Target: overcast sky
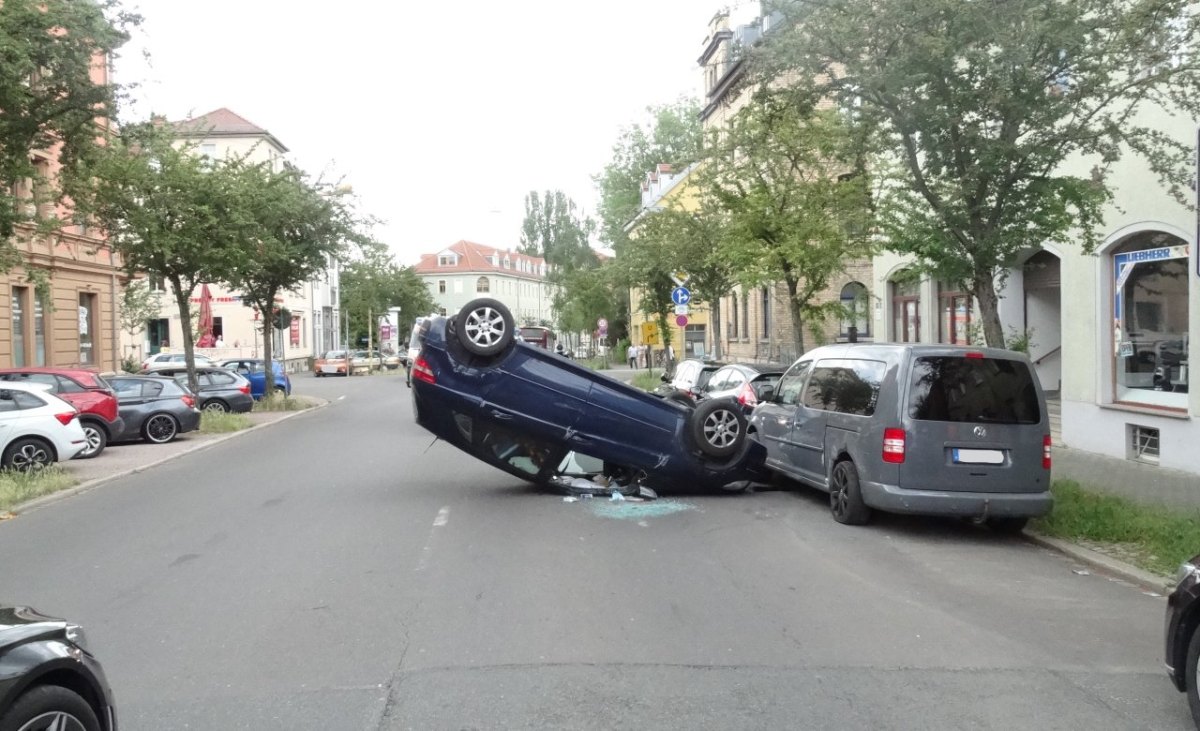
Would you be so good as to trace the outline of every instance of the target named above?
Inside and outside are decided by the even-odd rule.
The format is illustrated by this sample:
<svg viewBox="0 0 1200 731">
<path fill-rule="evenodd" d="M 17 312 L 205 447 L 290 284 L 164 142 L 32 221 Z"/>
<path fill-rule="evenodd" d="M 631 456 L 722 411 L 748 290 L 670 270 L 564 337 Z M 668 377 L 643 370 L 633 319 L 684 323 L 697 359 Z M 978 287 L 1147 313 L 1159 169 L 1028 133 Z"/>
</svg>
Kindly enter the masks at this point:
<svg viewBox="0 0 1200 731">
<path fill-rule="evenodd" d="M 145 22 L 116 65 L 119 83 L 140 85 L 123 117 L 142 120 L 154 112 L 176 120 L 226 107 L 272 133 L 288 147 L 293 161 L 310 172 L 345 176 L 362 200 L 364 210 L 387 221 L 376 232 L 406 265 L 463 238 L 502 248 L 517 247 L 525 194 L 531 190 L 562 189 L 589 213 L 597 207 L 591 176 L 603 168 L 622 127 L 645 119 L 645 107 L 699 94 L 700 72 L 696 64 L 711 17 L 732 4 L 735 20 L 755 16 L 755 0 L 475 0 L 383 3 L 378 0 L 211 0 L 200 4 L 173 0 L 125 0 L 126 7 L 141 12 Z"/>
</svg>

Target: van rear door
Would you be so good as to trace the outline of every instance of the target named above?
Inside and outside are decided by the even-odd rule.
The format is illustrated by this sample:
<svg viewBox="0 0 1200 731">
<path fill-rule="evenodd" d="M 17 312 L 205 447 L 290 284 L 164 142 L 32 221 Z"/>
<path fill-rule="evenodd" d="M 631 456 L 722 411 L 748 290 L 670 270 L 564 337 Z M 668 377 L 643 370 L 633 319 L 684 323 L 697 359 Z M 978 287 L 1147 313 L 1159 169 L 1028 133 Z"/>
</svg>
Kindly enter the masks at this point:
<svg viewBox="0 0 1200 731">
<path fill-rule="evenodd" d="M 1048 489 L 1050 470 L 1043 468 L 1043 438 L 1050 433 L 1042 394 L 1026 360 L 976 352 L 957 351 L 947 355 L 915 355 L 908 384 L 904 462 L 899 465 L 900 488 L 909 489 L 1005 493 L 1042 492 Z"/>
</svg>

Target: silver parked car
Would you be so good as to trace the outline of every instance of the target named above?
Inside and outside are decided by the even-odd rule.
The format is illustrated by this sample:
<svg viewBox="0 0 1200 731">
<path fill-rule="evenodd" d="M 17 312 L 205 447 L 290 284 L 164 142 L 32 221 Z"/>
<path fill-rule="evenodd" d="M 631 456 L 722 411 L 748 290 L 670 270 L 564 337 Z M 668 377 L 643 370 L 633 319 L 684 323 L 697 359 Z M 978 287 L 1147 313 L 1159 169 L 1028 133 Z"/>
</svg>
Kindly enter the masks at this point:
<svg viewBox="0 0 1200 731">
<path fill-rule="evenodd" d="M 1029 519 L 1050 511 L 1050 427 L 1044 396 L 1027 356 L 1007 350 L 936 345 L 856 344 L 821 347 L 805 354 L 788 369 L 775 388 L 765 392 L 751 419 L 751 430 L 768 449 L 767 467 L 830 494 L 832 517 L 844 524 L 867 523 L 873 509 L 899 513 L 960 516 L 979 519 L 1000 532 L 1019 532 Z"/>
</svg>

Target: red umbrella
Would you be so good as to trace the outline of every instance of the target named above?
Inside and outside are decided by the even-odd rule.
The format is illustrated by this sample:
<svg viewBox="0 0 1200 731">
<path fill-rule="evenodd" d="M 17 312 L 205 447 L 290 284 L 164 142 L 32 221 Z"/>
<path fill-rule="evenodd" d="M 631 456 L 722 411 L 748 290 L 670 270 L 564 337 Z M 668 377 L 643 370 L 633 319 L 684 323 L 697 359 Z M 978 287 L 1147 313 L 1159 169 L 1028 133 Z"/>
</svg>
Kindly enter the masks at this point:
<svg viewBox="0 0 1200 731">
<path fill-rule="evenodd" d="M 216 343 L 213 334 L 214 323 L 212 311 L 212 296 L 207 284 L 202 284 L 200 296 L 198 329 L 200 333 L 199 339 L 196 343 L 197 347 L 210 348 Z"/>
</svg>

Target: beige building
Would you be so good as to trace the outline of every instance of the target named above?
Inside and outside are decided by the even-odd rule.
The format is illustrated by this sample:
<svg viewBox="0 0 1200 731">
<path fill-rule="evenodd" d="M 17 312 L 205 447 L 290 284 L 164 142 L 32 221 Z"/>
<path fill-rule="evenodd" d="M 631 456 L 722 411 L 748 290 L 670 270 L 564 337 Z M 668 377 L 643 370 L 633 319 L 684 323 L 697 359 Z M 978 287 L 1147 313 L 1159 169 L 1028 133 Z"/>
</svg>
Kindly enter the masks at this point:
<svg viewBox="0 0 1200 731">
<path fill-rule="evenodd" d="M 293 291 L 285 292 L 276 304 L 291 311 L 292 321 L 289 329 L 274 331 L 273 354 L 284 359 L 290 371 L 306 370 L 308 358 L 340 346 L 341 338 L 337 261 L 331 259 L 325 274 Z M 285 164 L 287 149 L 273 134 L 224 107 L 197 117 L 172 123 L 181 139 L 195 146 L 195 153 L 218 159 L 238 156 L 268 164 L 277 171 Z M 262 357 L 263 349 L 260 314 L 242 302 L 240 294 L 219 283 L 210 283 L 215 334 L 224 346 L 212 348 L 197 348 L 197 352 L 216 358 L 235 357 Z M 164 291 L 163 283 L 151 278 L 151 289 L 164 292 L 160 316 L 150 321 L 143 336 L 127 344 L 144 357 L 166 348 L 182 348 L 182 323 L 169 288 Z M 193 311 L 199 308 L 201 291 L 198 287 L 191 297 Z"/>
<path fill-rule="evenodd" d="M 792 318 L 788 304 L 788 292 L 784 282 L 753 288 L 738 286 L 720 301 L 722 357 L 730 361 L 764 361 L 789 363 L 800 355 L 792 335 Z M 745 85 L 745 50 L 773 31 L 780 16 L 775 14 L 762 16 L 747 24 L 731 26 L 729 12 L 720 12 L 712 18 L 698 63 L 703 73 L 705 93 L 702 104 L 701 118 L 706 132 L 720 129 L 749 102 L 750 92 Z M 814 304 L 839 303 L 849 312 L 847 317 L 830 319 L 815 328 L 805 327 L 805 349 L 828 343 L 854 340 L 868 342 L 875 338 L 876 329 L 868 313 L 870 303 L 875 302 L 872 260 L 864 258 L 847 260 L 839 277 L 815 299 Z"/>
<path fill-rule="evenodd" d="M 49 202 L 35 202 L 35 187 L 42 181 L 53 187 L 59 171 L 58 148 L 31 151 L 38 177 L 17 184 L 16 196 L 27 200 L 27 212 L 42 220 L 55 218 L 66 223 L 50 234 L 41 233 L 31 225 L 20 225 L 9 243 L 18 253 L 22 263 L 2 276 L 7 291 L 0 303 L 0 366 L 82 366 L 103 371 L 119 371 L 121 356 L 119 317 L 120 302 L 125 281 L 121 260 L 108 245 L 101 231 L 74 216 L 73 211 Z M 108 65 L 98 61 L 91 70 L 94 83 L 108 84 Z M 98 120 L 103 130 L 108 128 L 107 120 Z"/>
</svg>

